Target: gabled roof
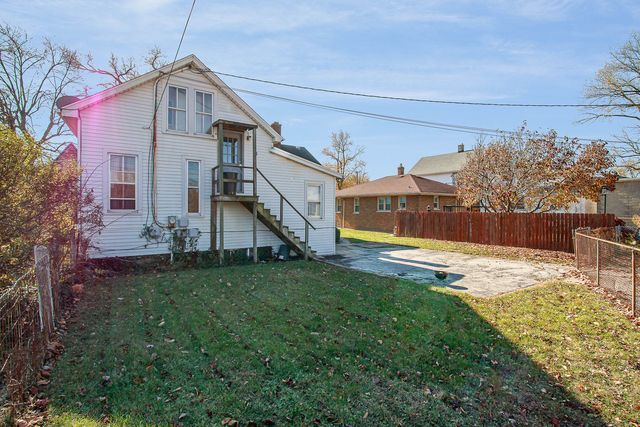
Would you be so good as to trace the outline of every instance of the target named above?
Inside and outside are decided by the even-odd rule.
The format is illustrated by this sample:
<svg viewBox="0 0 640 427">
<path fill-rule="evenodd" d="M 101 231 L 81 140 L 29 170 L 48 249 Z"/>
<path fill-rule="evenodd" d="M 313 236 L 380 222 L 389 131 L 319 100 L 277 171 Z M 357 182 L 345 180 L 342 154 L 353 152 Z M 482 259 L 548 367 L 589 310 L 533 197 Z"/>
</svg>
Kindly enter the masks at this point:
<svg viewBox="0 0 640 427">
<path fill-rule="evenodd" d="M 442 154 L 441 155 L 427 156 L 423 157 L 413 166 L 408 173 L 421 176 L 459 172 L 467 161 L 469 154 L 473 151 L 469 151 L 466 151 Z"/>
<path fill-rule="evenodd" d="M 190 67 L 202 70 L 202 75 L 204 76 L 223 93 L 229 97 L 238 107 L 250 117 L 277 142 L 281 141 L 282 137 L 256 112 L 235 92 L 221 79 L 213 72 L 202 62 L 194 55 L 192 54 L 176 61 L 173 67 L 172 73 L 176 73 L 183 69 Z M 109 88 L 90 96 L 63 106 L 61 108 L 62 116 L 75 117 L 75 111 L 84 109 L 111 98 L 148 82 L 167 75 L 171 70 L 171 63 L 156 70 L 148 72 L 119 85 Z"/>
<path fill-rule="evenodd" d="M 279 144 L 277 147 L 289 153 L 302 158 L 311 162 L 321 165 L 321 164 L 305 147 L 301 146 L 287 145 L 283 144 Z"/>
<path fill-rule="evenodd" d="M 68 160 L 76 160 L 77 158 L 77 148 L 74 143 L 70 142 L 68 142 L 66 146 L 55 159 L 54 161 L 57 162 L 64 162 Z"/>
<path fill-rule="evenodd" d="M 347 197 L 358 197 L 388 195 L 422 195 L 420 194 L 452 195 L 456 195 L 456 187 L 410 174 L 404 175 L 398 175 L 388 176 L 340 190 L 336 193 L 336 197 L 342 198 Z"/>
</svg>

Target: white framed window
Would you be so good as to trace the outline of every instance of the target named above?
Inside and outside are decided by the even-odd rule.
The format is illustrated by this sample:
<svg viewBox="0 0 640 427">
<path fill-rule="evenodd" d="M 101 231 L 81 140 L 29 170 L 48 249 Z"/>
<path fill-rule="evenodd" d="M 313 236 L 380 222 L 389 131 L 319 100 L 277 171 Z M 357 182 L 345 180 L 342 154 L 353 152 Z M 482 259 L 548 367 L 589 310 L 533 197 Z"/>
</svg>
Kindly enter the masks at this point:
<svg viewBox="0 0 640 427">
<path fill-rule="evenodd" d="M 137 209 L 136 203 L 137 197 L 137 187 L 136 183 L 137 177 L 137 158 L 135 155 L 113 154 L 109 154 L 109 210 L 125 210 L 132 211 Z"/>
<path fill-rule="evenodd" d="M 201 213 L 200 208 L 201 166 L 201 162 L 197 160 L 186 160 L 186 172 L 187 214 L 197 214 Z"/>
<path fill-rule="evenodd" d="M 213 94 L 199 91 L 195 91 L 195 132 L 199 134 L 206 134 L 210 132 L 210 129 L 213 122 Z"/>
<path fill-rule="evenodd" d="M 390 212 L 391 210 L 391 197 L 389 196 L 381 196 L 376 200 L 378 201 L 377 206 L 377 210 L 380 212 Z"/>
<path fill-rule="evenodd" d="M 321 218 L 323 208 L 322 204 L 323 192 L 323 188 L 322 184 L 316 183 L 306 183 L 306 196 L 307 216 L 314 218 Z"/>
<path fill-rule="evenodd" d="M 407 201 L 406 196 L 399 196 L 398 199 L 398 209 L 401 210 L 405 210 L 407 206 Z"/>
<path fill-rule="evenodd" d="M 168 92 L 167 129 L 172 130 L 186 132 L 187 130 L 187 89 L 175 86 L 168 86 Z"/>
<path fill-rule="evenodd" d="M 439 210 L 440 208 L 439 196 L 438 195 L 434 195 L 433 198 L 433 209 L 435 210 Z"/>
<path fill-rule="evenodd" d="M 360 212 L 360 199 L 356 197 L 355 199 L 354 197 L 353 213 L 355 214 L 359 214 Z"/>
<path fill-rule="evenodd" d="M 337 199 L 336 202 L 336 211 L 337 213 L 341 213 L 342 211 L 342 207 L 343 203 L 342 199 Z"/>
</svg>

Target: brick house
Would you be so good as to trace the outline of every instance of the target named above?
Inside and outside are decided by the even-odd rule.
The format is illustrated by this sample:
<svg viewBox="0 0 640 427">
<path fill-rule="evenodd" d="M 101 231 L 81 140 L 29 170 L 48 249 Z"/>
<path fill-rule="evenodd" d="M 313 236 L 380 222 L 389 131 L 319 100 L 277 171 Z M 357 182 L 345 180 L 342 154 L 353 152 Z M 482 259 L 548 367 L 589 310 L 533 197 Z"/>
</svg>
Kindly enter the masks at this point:
<svg viewBox="0 0 640 427">
<path fill-rule="evenodd" d="M 404 167 L 400 164 L 397 175 L 389 176 L 340 190 L 336 194 L 336 225 L 341 228 L 346 228 L 393 233 L 394 226 L 394 213 L 398 210 L 443 210 L 445 206 L 457 205 L 456 189 L 454 186 L 410 174 L 404 174 Z"/>
</svg>

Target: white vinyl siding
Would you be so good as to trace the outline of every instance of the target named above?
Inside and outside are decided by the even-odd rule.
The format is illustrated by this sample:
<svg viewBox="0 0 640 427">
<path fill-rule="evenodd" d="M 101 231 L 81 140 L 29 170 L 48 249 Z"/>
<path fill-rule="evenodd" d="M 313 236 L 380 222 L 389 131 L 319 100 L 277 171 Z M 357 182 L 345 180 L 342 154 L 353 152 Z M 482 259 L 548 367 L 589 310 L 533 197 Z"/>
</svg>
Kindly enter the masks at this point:
<svg viewBox="0 0 640 427">
<path fill-rule="evenodd" d="M 407 202 L 406 196 L 399 196 L 398 199 L 398 209 L 401 210 L 406 210 Z"/>
<path fill-rule="evenodd" d="M 360 212 L 360 199 L 358 198 L 354 198 L 354 202 L 353 211 L 354 214 L 359 214 Z"/>
<path fill-rule="evenodd" d="M 154 81 L 148 82 L 82 110 L 80 124 L 80 159 L 83 170 L 83 180 L 105 207 L 105 229 L 93 237 L 95 248 L 90 251 L 91 258 L 164 254 L 170 252 L 167 243 L 150 243 L 140 236 L 140 230 L 153 219 L 146 219 L 151 207 L 147 193 L 150 183 L 148 172 L 153 160 L 148 155 L 151 132 L 148 126 L 152 119 L 154 100 Z M 187 132 L 167 131 L 167 92 L 164 97 L 163 113 L 158 115 L 160 131 L 157 135 L 157 202 L 155 206 L 158 222 L 166 224 L 168 216 L 179 216 L 187 214 L 187 193 L 186 160 L 200 160 L 200 214 L 189 214 L 189 227 L 199 229 L 202 233 L 197 249 L 201 251 L 210 249 L 211 223 L 211 192 L 212 170 L 216 165 L 217 140 L 195 134 L 195 102 L 190 102 L 196 91 L 213 93 L 213 118 L 245 123 L 257 123 L 247 113 L 203 76 L 184 70 L 172 74 L 170 85 L 186 88 L 188 96 Z M 306 182 L 321 183 L 323 189 L 322 218 L 313 218 L 315 229 L 309 228 L 309 245 L 320 255 L 335 254 L 335 193 L 336 179 L 332 176 L 272 153 L 273 138 L 262 126 L 257 129 L 258 166 L 262 172 L 302 214 L 306 215 Z M 136 192 L 135 211 L 109 211 L 109 154 L 133 155 L 136 159 Z M 252 244 L 252 213 L 239 203 L 226 203 L 224 207 L 225 249 L 251 248 Z M 258 181 L 258 195 L 266 207 L 279 216 L 280 196 L 259 176 Z M 283 224 L 304 240 L 304 220 L 285 203 Z M 258 223 L 258 246 L 272 246 L 276 251 L 282 243 L 264 224 Z M 248 168 L 252 165 L 253 156 L 249 155 L 242 159 L 242 153 L 252 153 L 252 139 L 240 138 L 238 150 L 239 156 Z M 158 96 L 163 86 L 158 84 Z M 220 233 L 218 229 L 217 240 L 219 244 Z M 249 168 L 247 178 L 251 177 Z"/>
<path fill-rule="evenodd" d="M 186 174 L 187 208 L 187 213 L 192 214 L 201 214 L 200 208 L 201 180 L 200 161 L 192 160 L 188 160 L 186 166 Z"/>
<path fill-rule="evenodd" d="M 377 210 L 380 212 L 390 212 L 391 210 L 391 197 L 389 196 L 381 196 L 383 197 L 378 197 L 377 202 Z"/>
<path fill-rule="evenodd" d="M 199 91 L 195 91 L 195 132 L 199 134 L 204 134 L 209 133 L 213 120 L 213 94 Z"/>
<path fill-rule="evenodd" d="M 136 186 L 137 174 L 137 161 L 136 156 L 119 154 L 110 154 L 109 159 L 109 210 L 128 210 L 132 211 L 136 209 L 136 202 L 137 190 Z"/>
<path fill-rule="evenodd" d="M 322 184 L 316 183 L 306 183 L 306 194 L 307 216 L 313 218 L 322 218 L 322 201 L 323 197 Z"/>
<path fill-rule="evenodd" d="M 168 91 L 168 106 L 167 117 L 168 129 L 177 131 L 186 132 L 187 130 L 187 91 L 185 88 L 174 86 L 169 86 Z"/>
</svg>

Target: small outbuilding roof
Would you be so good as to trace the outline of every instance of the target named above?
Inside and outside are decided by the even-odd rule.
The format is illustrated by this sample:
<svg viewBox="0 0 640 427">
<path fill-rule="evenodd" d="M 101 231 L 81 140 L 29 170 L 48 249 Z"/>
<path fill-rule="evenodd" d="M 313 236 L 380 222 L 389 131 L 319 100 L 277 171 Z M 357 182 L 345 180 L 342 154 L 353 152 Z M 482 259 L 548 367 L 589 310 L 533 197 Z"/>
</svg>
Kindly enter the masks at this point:
<svg viewBox="0 0 640 427">
<path fill-rule="evenodd" d="M 456 187 L 411 174 L 404 175 L 394 175 L 381 178 L 337 191 L 336 198 L 390 195 L 417 195 L 424 194 L 447 195 L 456 195 Z"/>
</svg>

